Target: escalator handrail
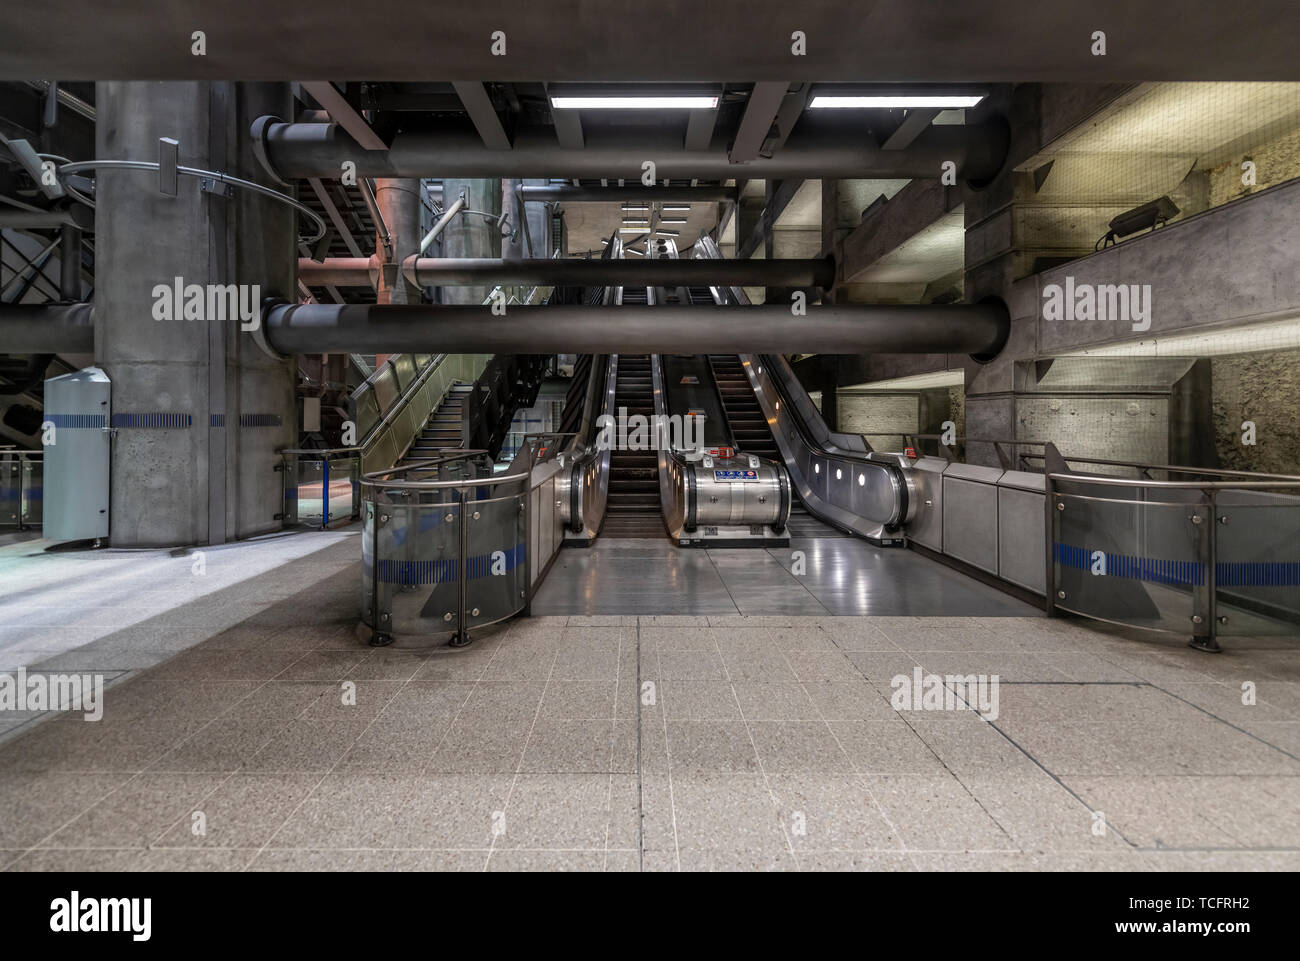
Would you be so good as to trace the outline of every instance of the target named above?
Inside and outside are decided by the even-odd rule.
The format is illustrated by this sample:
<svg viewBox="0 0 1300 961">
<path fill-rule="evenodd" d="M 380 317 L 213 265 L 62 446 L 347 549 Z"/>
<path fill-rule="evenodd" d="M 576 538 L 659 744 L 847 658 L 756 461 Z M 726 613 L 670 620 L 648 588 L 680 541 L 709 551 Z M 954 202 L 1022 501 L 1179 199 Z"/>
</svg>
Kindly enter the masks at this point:
<svg viewBox="0 0 1300 961">
<path fill-rule="evenodd" d="M 894 505 L 887 518 L 864 518 L 894 530 L 907 521 L 915 506 L 910 501 L 908 480 L 898 465 L 872 459 L 867 451 L 842 446 L 837 440 L 847 443 L 862 439 L 831 432 L 817 414 L 814 424 L 808 424 L 816 410 L 802 385 L 795 376 L 784 356 L 768 355 L 740 355 L 742 366 L 766 417 L 778 424 L 778 414 L 788 415 L 779 419 L 779 423 L 790 427 L 794 438 L 810 456 L 843 458 L 862 470 L 883 471 L 894 493 Z M 772 434 L 793 483 L 798 485 L 804 506 L 817 518 L 838 527 L 846 527 L 844 520 L 831 515 L 818 506 L 825 503 L 815 494 L 794 453 L 786 449 L 785 431 L 773 429 Z M 711 237 L 703 232 L 695 246 L 693 256 L 704 259 L 722 259 L 721 252 Z M 759 366 L 763 368 L 776 397 L 771 400 L 784 403 L 779 412 L 761 388 Z M 750 300 L 741 287 L 722 288 L 728 298 L 739 304 L 749 304 Z M 827 505 L 852 517 L 844 508 Z"/>
</svg>

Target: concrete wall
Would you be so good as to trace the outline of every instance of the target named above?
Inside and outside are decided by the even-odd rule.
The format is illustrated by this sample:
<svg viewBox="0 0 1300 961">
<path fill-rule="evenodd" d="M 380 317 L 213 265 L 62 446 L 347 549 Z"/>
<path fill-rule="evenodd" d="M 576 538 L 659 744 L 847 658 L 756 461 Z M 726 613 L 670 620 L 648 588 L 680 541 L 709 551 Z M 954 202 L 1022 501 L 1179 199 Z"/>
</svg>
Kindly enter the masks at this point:
<svg viewBox="0 0 1300 961">
<path fill-rule="evenodd" d="M 967 399 L 970 435 L 1014 428 L 1013 372 L 1015 361 L 1046 357 L 1081 348 L 1155 338 L 1161 334 L 1235 327 L 1263 321 L 1300 318 L 1300 272 L 1295 266 L 1300 253 L 1300 182 L 1291 182 L 1250 196 L 1053 269 L 1005 285 L 1004 295 L 1013 319 L 1008 347 L 991 364 L 967 367 Z M 1063 285 L 1069 276 L 1078 284 L 1150 284 L 1152 304 L 1150 331 L 1135 332 L 1128 320 L 1048 321 L 1042 317 L 1043 291 L 1049 285 Z M 978 290 L 990 290 L 988 271 L 980 271 Z M 1287 388 L 1277 380 L 1278 387 L 1269 394 L 1280 401 Z M 986 462 L 992 453 L 986 451 L 980 462 Z"/>
</svg>

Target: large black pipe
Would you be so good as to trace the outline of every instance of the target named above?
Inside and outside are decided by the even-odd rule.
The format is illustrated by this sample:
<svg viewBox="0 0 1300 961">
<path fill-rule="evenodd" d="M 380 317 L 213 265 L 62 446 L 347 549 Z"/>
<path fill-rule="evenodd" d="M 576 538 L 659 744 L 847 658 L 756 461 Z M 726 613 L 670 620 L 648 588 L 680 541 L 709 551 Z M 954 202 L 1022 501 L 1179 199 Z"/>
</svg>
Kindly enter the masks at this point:
<svg viewBox="0 0 1300 961">
<path fill-rule="evenodd" d="M 484 306 L 402 305 L 277 305 L 263 313 L 266 342 L 281 354 L 374 352 L 523 353 L 713 353 L 964 353 L 988 358 L 1002 349 L 1009 330 L 1009 315 L 1002 302 L 991 301 L 973 305 L 828 305 L 808 307 L 804 316 L 794 316 L 789 305 L 727 306 L 698 305 L 661 307 L 511 306 L 500 317 Z M 94 335 L 91 303 L 0 307 L 0 353 L 93 353 Z"/>
<path fill-rule="evenodd" d="M 809 307 L 805 316 L 793 316 L 790 305 L 631 307 L 510 306 L 500 317 L 485 306 L 400 305 L 281 305 L 264 314 L 266 341 L 280 353 L 410 352 L 485 353 L 830 353 L 960 353 L 985 356 L 996 354 L 1005 342 L 1010 322 L 1004 304 L 992 302 L 973 305 L 903 306 L 831 305 Z"/>
<path fill-rule="evenodd" d="M 65 305 L 5 305 L 0 308 L 0 354 L 73 353 L 94 353 L 94 334 L 92 305 L 87 302 Z"/>
<path fill-rule="evenodd" d="M 528 127 L 516 131 L 512 150 L 490 149 L 469 121 L 447 123 L 435 131 L 398 133 L 389 150 L 364 150 L 339 125 L 279 122 L 275 117 L 262 117 L 252 126 L 259 157 L 270 173 L 284 181 L 295 178 L 337 178 L 350 161 L 357 175 L 387 178 L 452 177 L 507 177 L 622 178 L 639 182 L 652 161 L 655 181 L 703 179 L 865 178 L 901 179 L 941 177 L 950 161 L 956 173 L 972 181 L 987 180 L 999 171 L 1005 160 L 1010 132 L 1001 118 L 977 125 L 930 125 L 904 150 L 882 150 L 869 134 L 844 122 L 805 116 L 773 157 L 760 157 L 743 164 L 731 164 L 725 136 L 717 135 L 708 150 L 685 150 L 679 131 L 626 132 L 617 128 L 595 128 L 585 133 L 585 146 L 579 150 L 559 145 L 552 127 Z"/>
<path fill-rule="evenodd" d="M 528 259 L 516 260 L 477 258 L 408 258 L 403 264 L 404 274 L 416 286 L 471 286 L 522 285 L 603 287 L 608 286 L 731 286 L 830 287 L 835 280 L 835 264 L 832 258 L 755 260 L 663 259 L 637 260 Z M 364 258 L 330 258 L 318 263 L 305 258 L 299 260 L 299 278 L 308 285 L 370 286 L 372 269 L 377 272 L 380 264 Z"/>
</svg>

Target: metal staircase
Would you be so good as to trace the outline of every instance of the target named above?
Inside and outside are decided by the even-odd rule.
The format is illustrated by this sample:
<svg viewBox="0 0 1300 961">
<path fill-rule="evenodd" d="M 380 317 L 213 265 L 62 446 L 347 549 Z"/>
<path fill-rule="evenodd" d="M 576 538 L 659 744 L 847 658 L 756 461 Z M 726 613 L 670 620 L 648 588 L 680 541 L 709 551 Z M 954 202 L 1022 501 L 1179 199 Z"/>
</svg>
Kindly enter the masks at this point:
<svg viewBox="0 0 1300 961">
<path fill-rule="evenodd" d="M 441 404 L 433 411 L 421 432 L 401 460 L 399 466 L 433 458 L 439 449 L 464 447 L 464 424 L 465 406 L 468 396 L 475 387 L 470 384 L 455 384 L 450 389 Z"/>
</svg>

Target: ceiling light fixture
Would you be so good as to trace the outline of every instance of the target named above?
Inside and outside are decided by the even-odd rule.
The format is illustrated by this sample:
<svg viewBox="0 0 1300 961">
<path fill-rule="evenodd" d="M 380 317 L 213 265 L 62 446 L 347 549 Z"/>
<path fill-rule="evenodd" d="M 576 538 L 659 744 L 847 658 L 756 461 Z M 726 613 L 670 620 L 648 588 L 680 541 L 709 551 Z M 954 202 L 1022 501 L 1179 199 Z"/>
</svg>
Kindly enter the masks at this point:
<svg viewBox="0 0 1300 961">
<path fill-rule="evenodd" d="M 678 231 L 664 230 L 660 229 L 655 231 L 658 236 L 676 237 L 680 236 Z"/>
<path fill-rule="evenodd" d="M 677 109 L 688 110 L 717 109 L 719 96 L 681 95 L 661 95 L 597 94 L 582 96 L 566 96 L 552 95 L 550 99 L 552 107 L 556 109 Z"/>
<path fill-rule="evenodd" d="M 688 221 L 684 218 L 679 219 L 673 218 L 661 218 L 659 223 L 670 225 L 685 225 Z"/>
<path fill-rule="evenodd" d="M 926 95 L 896 94 L 889 95 L 814 95 L 808 105 L 809 109 L 861 108 L 880 109 L 906 109 L 923 108 L 956 109 L 974 107 L 983 99 L 983 95 Z"/>
<path fill-rule="evenodd" d="M 661 208 L 663 212 L 688 212 L 692 209 L 690 204 L 664 204 Z"/>
</svg>

